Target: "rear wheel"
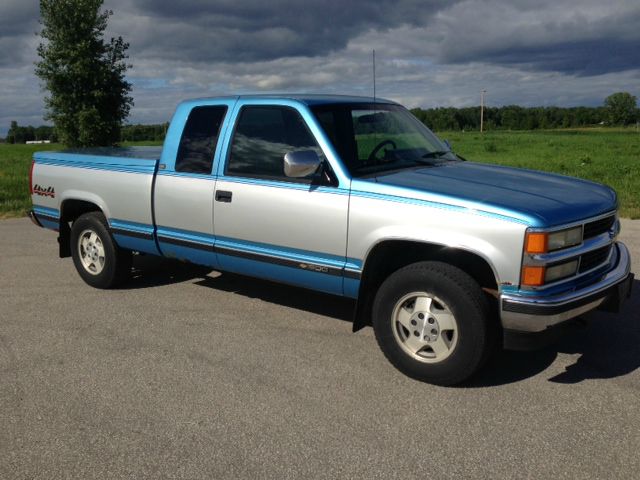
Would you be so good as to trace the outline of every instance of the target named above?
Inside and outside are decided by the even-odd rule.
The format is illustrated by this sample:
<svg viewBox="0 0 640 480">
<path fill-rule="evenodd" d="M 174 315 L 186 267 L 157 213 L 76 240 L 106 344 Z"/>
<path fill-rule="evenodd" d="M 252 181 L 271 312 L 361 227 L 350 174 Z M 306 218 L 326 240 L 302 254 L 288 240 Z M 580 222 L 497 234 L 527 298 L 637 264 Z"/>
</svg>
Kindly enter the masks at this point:
<svg viewBox="0 0 640 480">
<path fill-rule="evenodd" d="M 106 289 L 114 287 L 126 280 L 131 270 L 132 259 L 131 252 L 118 247 L 109 231 L 106 219 L 101 212 L 91 212 L 81 215 L 73 224 L 71 230 L 71 250 L 74 264 L 81 278 L 88 284 L 97 288 Z"/>
<path fill-rule="evenodd" d="M 373 307 L 373 325 L 377 340 L 383 352 L 393 365 L 405 374 L 417 379 L 440 385 L 451 385 L 463 382 L 471 376 L 481 367 L 494 345 L 493 338 L 495 331 L 490 324 L 489 305 L 479 285 L 463 271 L 450 265 L 438 262 L 419 262 L 400 269 L 383 282 L 376 295 Z"/>
</svg>

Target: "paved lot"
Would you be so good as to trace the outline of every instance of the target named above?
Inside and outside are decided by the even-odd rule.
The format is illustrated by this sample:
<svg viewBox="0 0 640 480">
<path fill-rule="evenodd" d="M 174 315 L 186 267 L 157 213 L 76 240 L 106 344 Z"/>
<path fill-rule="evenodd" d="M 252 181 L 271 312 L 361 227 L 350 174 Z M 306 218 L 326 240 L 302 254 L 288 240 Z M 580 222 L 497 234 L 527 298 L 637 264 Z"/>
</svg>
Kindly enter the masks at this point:
<svg viewBox="0 0 640 480">
<path fill-rule="evenodd" d="M 351 335 L 351 303 L 337 298 L 172 263 L 145 258 L 143 269 L 125 290 L 97 291 L 82 283 L 69 259 L 57 259 L 55 233 L 34 228 L 27 219 L 0 221 L 0 478 L 368 478 L 637 478 L 640 463 L 640 282 L 636 281 L 635 295 L 618 318 L 604 314 L 589 315 L 591 326 L 550 349 L 532 354 L 503 353 L 467 388 L 439 388 L 413 381 L 394 370 L 379 351 L 370 328 Z M 640 222 L 626 222 L 622 236 L 640 260 Z"/>
</svg>

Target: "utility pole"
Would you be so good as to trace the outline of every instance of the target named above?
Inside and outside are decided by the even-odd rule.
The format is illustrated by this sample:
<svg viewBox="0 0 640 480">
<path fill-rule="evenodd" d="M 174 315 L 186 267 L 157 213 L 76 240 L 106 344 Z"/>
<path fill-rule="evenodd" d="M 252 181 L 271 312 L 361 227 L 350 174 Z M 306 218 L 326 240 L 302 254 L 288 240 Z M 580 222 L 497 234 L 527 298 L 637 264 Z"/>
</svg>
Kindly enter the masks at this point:
<svg viewBox="0 0 640 480">
<path fill-rule="evenodd" d="M 481 112 L 480 119 L 480 131 L 482 134 L 483 130 L 483 126 L 484 110 L 484 97 L 486 93 L 486 90 L 484 89 L 482 90 L 481 91 Z"/>
</svg>

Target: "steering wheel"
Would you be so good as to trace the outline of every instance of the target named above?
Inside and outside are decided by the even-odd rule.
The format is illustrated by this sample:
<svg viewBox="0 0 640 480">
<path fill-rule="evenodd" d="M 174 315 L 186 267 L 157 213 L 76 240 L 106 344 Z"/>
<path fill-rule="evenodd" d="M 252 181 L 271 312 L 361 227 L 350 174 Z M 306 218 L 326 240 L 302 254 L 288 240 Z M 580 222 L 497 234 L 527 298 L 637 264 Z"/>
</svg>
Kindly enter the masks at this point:
<svg viewBox="0 0 640 480">
<path fill-rule="evenodd" d="M 393 146 L 393 149 L 397 149 L 397 145 L 396 144 L 393 140 L 387 139 L 377 144 L 368 157 L 367 161 L 369 162 L 373 162 L 374 161 L 377 154 L 384 146 L 389 145 Z"/>
</svg>

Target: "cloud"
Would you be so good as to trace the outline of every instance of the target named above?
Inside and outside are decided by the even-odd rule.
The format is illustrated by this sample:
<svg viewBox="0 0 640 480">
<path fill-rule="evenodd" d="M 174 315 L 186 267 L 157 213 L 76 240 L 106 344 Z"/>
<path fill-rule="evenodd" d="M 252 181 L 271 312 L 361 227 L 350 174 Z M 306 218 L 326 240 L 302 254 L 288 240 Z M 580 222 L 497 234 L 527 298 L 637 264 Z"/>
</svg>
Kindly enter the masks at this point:
<svg viewBox="0 0 640 480">
<path fill-rule="evenodd" d="M 493 0 L 468 0 L 441 11 L 436 15 L 431 36 L 435 43 L 432 52 L 441 63 L 465 63 L 471 61 L 480 61 L 491 64 L 520 65 L 531 70 L 554 71 L 582 75 L 596 75 L 609 72 L 640 69 L 640 55 L 634 52 L 640 42 L 640 3 L 621 1 L 605 2 L 590 0 L 583 0 L 578 4 L 569 1 L 515 2 L 500 2 Z"/>
<path fill-rule="evenodd" d="M 515 103 L 525 105 L 597 105 L 611 92 L 627 90 L 638 96 L 640 80 L 640 56 L 636 51 L 640 41 L 640 3 L 631 1 L 561 0 L 390 0 L 372 1 L 226 0 L 105 0 L 104 7 L 113 10 L 106 37 L 122 35 L 130 44 L 131 79 L 135 101 L 130 122 L 158 122 L 168 120 L 177 102 L 188 97 L 257 92 L 319 92 L 370 95 L 372 88 L 371 49 L 376 49 L 378 94 L 415 106 L 463 106 L 477 104 L 481 87 L 489 90 L 488 101 L 493 105 Z M 3 0 L 0 4 L 0 134 L 5 133 L 10 120 L 35 124 L 42 123 L 43 94 L 33 73 L 39 27 L 37 1 Z"/>
<path fill-rule="evenodd" d="M 368 0 L 334 1 L 317 1 L 281 0 L 269 2 L 260 1 L 221 1 L 213 3 L 199 0 L 171 1 L 140 0 L 122 5 L 136 13 L 117 19 L 119 29 L 131 32 L 132 52 L 138 52 L 148 58 L 162 58 L 174 60 L 187 59 L 194 62 L 208 62 L 223 61 L 248 62 L 298 56 L 319 56 L 344 48 L 349 41 L 370 28 L 385 30 L 404 24 L 424 25 L 447 1 L 401 1 L 381 0 L 374 2 Z"/>
</svg>

